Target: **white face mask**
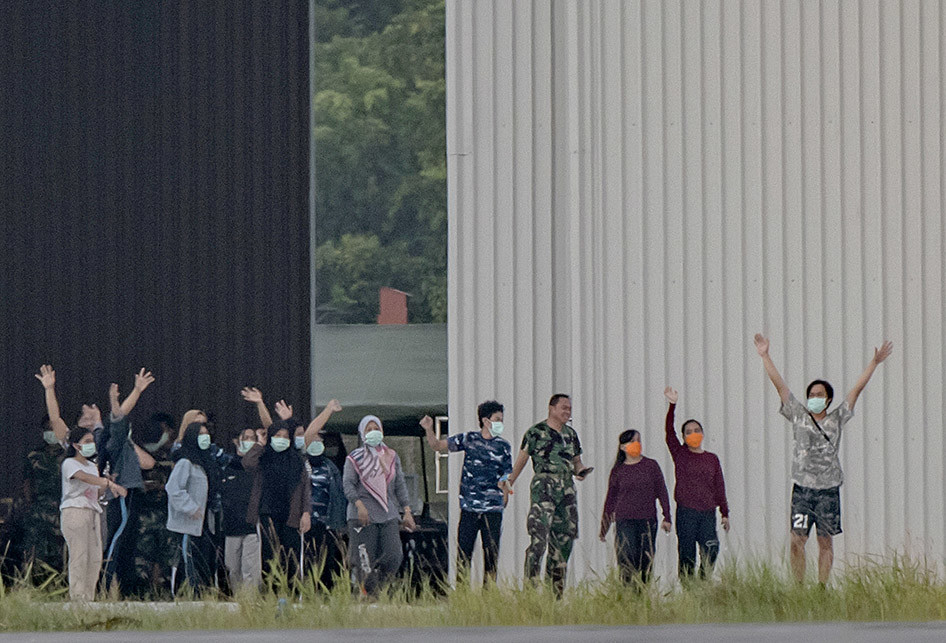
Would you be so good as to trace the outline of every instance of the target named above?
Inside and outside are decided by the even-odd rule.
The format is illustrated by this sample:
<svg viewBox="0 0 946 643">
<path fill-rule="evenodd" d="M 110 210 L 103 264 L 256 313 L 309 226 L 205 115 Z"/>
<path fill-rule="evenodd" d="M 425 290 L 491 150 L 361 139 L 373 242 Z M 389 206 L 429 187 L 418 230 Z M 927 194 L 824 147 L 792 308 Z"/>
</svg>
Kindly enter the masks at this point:
<svg viewBox="0 0 946 643">
<path fill-rule="evenodd" d="M 277 452 L 281 452 L 285 450 L 290 447 L 290 442 L 289 438 L 277 437 L 273 437 L 270 441 L 272 449 Z"/>
<path fill-rule="evenodd" d="M 813 397 L 807 399 L 807 406 L 808 410 L 814 414 L 818 414 L 825 410 L 827 403 L 827 399 L 819 397 Z"/>
<path fill-rule="evenodd" d="M 43 438 L 46 443 L 50 445 L 56 444 L 60 441 L 56 438 L 55 432 L 51 430 L 43 431 Z"/>
<path fill-rule="evenodd" d="M 250 440 L 242 440 L 238 449 L 238 453 L 242 455 L 248 452 L 252 448 L 256 441 Z"/>
<path fill-rule="evenodd" d="M 504 430 L 504 425 L 501 421 L 499 422 L 491 422 L 490 433 L 495 437 L 500 437 Z"/>
<path fill-rule="evenodd" d="M 79 451 L 83 457 L 88 458 L 93 457 L 96 453 L 96 446 L 94 442 L 90 442 L 79 445 Z"/>
<path fill-rule="evenodd" d="M 305 440 L 304 436 L 294 436 L 294 444 L 295 448 L 300 450 L 305 447 Z"/>
<path fill-rule="evenodd" d="M 168 442 L 169 438 L 168 433 L 163 433 L 161 437 L 158 441 L 154 443 L 150 443 L 143 445 L 145 450 L 151 453 L 155 452 Z"/>
<path fill-rule="evenodd" d="M 325 449 L 324 442 L 320 441 L 312 441 L 306 449 L 307 453 L 311 456 L 319 456 L 323 454 Z"/>
</svg>

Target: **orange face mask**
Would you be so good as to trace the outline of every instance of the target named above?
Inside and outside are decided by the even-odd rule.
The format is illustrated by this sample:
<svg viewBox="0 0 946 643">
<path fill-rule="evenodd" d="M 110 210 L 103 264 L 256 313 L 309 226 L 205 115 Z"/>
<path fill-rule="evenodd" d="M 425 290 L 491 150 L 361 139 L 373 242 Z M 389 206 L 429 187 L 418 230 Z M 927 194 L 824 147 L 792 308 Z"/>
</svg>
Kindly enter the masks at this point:
<svg viewBox="0 0 946 643">
<path fill-rule="evenodd" d="M 627 456 L 633 458 L 640 457 L 642 450 L 642 444 L 638 441 L 628 443 L 622 447 Z"/>
<path fill-rule="evenodd" d="M 699 448 L 703 440 L 703 433 L 694 432 L 686 436 L 684 440 L 688 446 L 694 449 Z"/>
</svg>

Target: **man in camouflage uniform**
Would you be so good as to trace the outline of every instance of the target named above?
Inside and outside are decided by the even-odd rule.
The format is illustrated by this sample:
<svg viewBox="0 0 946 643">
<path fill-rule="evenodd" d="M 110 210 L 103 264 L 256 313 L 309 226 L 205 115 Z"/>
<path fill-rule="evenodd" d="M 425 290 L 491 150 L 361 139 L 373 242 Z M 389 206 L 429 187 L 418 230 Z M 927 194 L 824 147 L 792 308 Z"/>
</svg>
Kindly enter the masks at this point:
<svg viewBox="0 0 946 643">
<path fill-rule="evenodd" d="M 57 570 L 63 569 L 63 539 L 59 525 L 59 507 L 62 495 L 60 466 L 64 455 L 64 449 L 50 427 L 48 415 L 42 421 L 43 444 L 28 452 L 24 473 L 23 495 L 18 499 L 16 510 L 20 547 L 25 565 L 32 561 L 45 563 Z"/>
<path fill-rule="evenodd" d="M 170 451 L 175 435 L 173 417 L 164 413 L 154 413 L 151 418 L 148 426 L 138 439 L 140 446 L 154 458 L 155 464 L 152 469 L 142 471 L 144 490 L 139 503 L 140 521 L 139 526 L 138 555 L 140 566 L 139 574 L 150 578 L 151 592 L 159 594 L 163 588 L 170 592 L 170 569 L 176 564 L 179 547 L 179 537 L 167 530 L 167 495 L 164 487 L 173 468 Z"/>
<path fill-rule="evenodd" d="M 571 402 L 568 395 L 556 394 L 550 399 L 548 418 L 529 428 L 523 438 L 520 451 L 508 481 L 511 487 L 531 456 L 534 474 L 531 485 L 531 506 L 527 521 L 527 530 L 530 536 L 530 544 L 526 551 L 525 564 L 525 576 L 530 579 L 539 578 L 542 555 L 547 551 L 546 580 L 551 581 L 555 592 L 559 597 L 563 594 L 568 562 L 574 542 L 578 535 L 578 518 L 576 494 L 573 478 L 581 480 L 591 471 L 585 468 L 581 460 L 582 449 L 576 432 L 567 423 L 571 417 Z"/>
</svg>

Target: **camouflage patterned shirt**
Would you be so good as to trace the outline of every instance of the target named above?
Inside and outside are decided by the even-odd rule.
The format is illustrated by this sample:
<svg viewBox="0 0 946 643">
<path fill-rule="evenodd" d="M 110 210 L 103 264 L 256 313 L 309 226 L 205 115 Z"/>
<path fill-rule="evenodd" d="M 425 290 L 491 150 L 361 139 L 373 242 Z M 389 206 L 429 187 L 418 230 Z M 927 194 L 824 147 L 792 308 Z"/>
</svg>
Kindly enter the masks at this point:
<svg viewBox="0 0 946 643">
<path fill-rule="evenodd" d="M 800 486 L 815 489 L 827 489 L 840 486 L 844 480 L 838 455 L 840 445 L 842 428 L 853 416 L 853 412 L 845 401 L 818 423 L 820 430 L 805 406 L 790 393 L 789 400 L 780 406 L 780 413 L 793 424 L 794 449 L 792 468 L 792 481 Z"/>
<path fill-rule="evenodd" d="M 465 451 L 459 494 L 461 509 L 477 513 L 503 511 L 503 493 L 497 486 L 500 479 L 507 478 L 512 470 L 511 447 L 508 441 L 498 437 L 484 438 L 481 431 L 473 431 L 450 436 L 447 440 L 448 450 L 452 452 Z"/>
<path fill-rule="evenodd" d="M 572 479 L 573 469 L 572 460 L 581 454 L 582 450 L 578 436 L 574 429 L 567 424 L 563 426 L 561 432 L 553 430 L 545 421 L 541 421 L 528 429 L 522 439 L 521 449 L 527 451 L 532 458 L 533 470 L 535 474 L 551 474 L 564 477 L 569 483 Z"/>
</svg>

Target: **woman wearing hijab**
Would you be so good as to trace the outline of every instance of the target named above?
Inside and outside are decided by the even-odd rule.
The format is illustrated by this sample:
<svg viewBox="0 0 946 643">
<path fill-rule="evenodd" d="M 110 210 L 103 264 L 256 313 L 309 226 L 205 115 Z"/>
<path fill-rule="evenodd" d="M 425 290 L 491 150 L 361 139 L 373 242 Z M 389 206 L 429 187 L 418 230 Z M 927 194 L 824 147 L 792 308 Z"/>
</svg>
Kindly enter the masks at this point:
<svg viewBox="0 0 946 643">
<path fill-rule="evenodd" d="M 305 534 L 310 528 L 311 485 L 306 465 L 300 452 L 292 447 L 292 437 L 299 423 L 291 417 L 274 422 L 267 430 L 257 431 L 258 441 L 242 458 L 244 470 L 258 473 L 257 480 L 259 492 L 252 495 L 259 498 L 258 508 L 252 500 L 247 519 L 255 524 L 257 516 L 251 514 L 257 510 L 262 536 L 262 558 L 264 563 L 277 557 L 288 577 L 297 574 L 299 569 L 300 534 Z"/>
<path fill-rule="evenodd" d="M 181 534 L 181 551 L 186 580 L 194 590 L 208 586 L 211 581 L 214 559 L 214 547 L 207 521 L 207 499 L 214 497 L 219 486 L 220 469 L 208 450 L 212 441 L 207 426 L 200 422 L 192 422 L 185 429 L 178 452 L 179 457 L 165 486 L 168 497 L 168 516 L 167 527 L 169 531 Z"/>
<path fill-rule="evenodd" d="M 363 445 L 349 454 L 344 464 L 343 487 L 348 503 L 349 556 L 353 577 L 364 593 L 372 595 L 399 570 L 403 556 L 399 532 L 399 508 L 403 508 L 405 529 L 412 531 L 415 527 L 408 501 L 408 495 L 400 460 L 394 450 L 384 444 L 382 423 L 377 417 L 369 415 L 362 418 L 358 430 Z"/>
</svg>

